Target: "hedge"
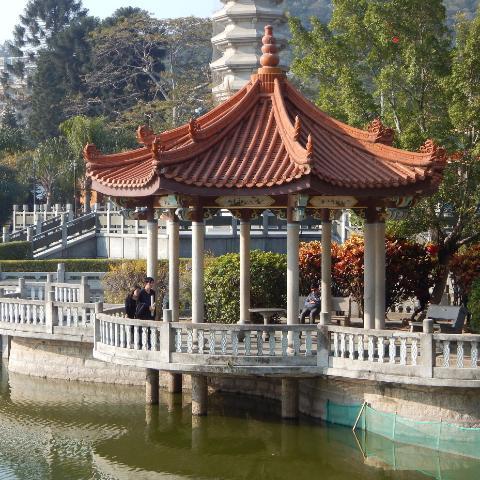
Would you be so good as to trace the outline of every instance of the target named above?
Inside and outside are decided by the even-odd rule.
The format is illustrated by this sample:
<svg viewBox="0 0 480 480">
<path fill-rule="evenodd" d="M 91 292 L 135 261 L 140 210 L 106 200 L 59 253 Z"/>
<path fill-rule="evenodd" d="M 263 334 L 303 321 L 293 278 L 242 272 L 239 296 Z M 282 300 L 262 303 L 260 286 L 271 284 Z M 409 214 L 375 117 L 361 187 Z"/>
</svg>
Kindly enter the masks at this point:
<svg viewBox="0 0 480 480">
<path fill-rule="evenodd" d="M 47 260 L 0 260 L 0 270 L 6 272 L 56 272 L 58 263 L 64 263 L 66 271 L 71 272 L 105 272 L 109 270 L 111 265 L 118 264 L 123 262 L 126 260 L 100 259 L 51 259 Z"/>
<path fill-rule="evenodd" d="M 33 257 L 32 248 L 31 242 L 23 241 L 12 242 L 4 243 L 0 244 L 0 260 L 19 260 L 30 259 Z"/>
</svg>

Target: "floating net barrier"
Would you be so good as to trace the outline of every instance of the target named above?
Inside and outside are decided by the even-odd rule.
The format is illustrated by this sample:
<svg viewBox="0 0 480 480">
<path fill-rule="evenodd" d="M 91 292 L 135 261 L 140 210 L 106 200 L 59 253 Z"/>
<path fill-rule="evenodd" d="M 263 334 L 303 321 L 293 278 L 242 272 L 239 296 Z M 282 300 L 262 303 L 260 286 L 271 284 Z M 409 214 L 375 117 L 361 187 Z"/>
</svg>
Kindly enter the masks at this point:
<svg viewBox="0 0 480 480">
<path fill-rule="evenodd" d="M 366 463 L 378 468 L 388 468 L 398 471 L 417 471 L 439 480 L 480 480 L 480 428 L 465 428 L 441 422 L 423 422 L 406 419 L 397 415 L 380 412 L 365 404 L 345 405 L 327 402 L 327 422 L 354 428 L 354 436 Z"/>
</svg>

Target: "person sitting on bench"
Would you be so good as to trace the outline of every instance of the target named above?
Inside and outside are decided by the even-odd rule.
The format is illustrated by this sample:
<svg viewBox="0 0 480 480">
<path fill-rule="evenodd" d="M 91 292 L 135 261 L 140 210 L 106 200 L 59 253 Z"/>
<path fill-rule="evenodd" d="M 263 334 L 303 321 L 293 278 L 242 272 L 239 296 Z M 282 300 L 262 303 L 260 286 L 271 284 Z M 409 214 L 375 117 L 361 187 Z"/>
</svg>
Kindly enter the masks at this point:
<svg viewBox="0 0 480 480">
<path fill-rule="evenodd" d="M 305 319 L 308 315 L 310 318 L 310 323 L 313 324 L 316 316 L 318 316 L 321 310 L 321 300 L 319 288 L 317 284 L 312 284 L 310 293 L 305 300 L 304 307 L 301 313 L 300 319 L 300 323 L 303 324 L 305 323 Z"/>
</svg>

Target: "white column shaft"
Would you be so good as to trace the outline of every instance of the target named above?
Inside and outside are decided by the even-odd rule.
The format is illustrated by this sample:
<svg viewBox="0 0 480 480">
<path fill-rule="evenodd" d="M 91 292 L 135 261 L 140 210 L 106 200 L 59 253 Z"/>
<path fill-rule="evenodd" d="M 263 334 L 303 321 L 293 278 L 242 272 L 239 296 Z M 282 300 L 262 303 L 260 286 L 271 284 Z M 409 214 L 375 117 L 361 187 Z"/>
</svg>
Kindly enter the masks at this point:
<svg viewBox="0 0 480 480">
<path fill-rule="evenodd" d="M 331 319 L 332 301 L 331 284 L 332 286 L 331 261 L 332 224 L 330 221 L 322 221 L 322 255 L 321 259 L 322 263 L 321 268 L 321 308 L 320 323 L 323 325 L 327 325 Z"/>
<path fill-rule="evenodd" d="M 385 233 L 385 222 L 380 222 L 375 224 L 376 236 L 375 263 L 375 329 L 385 329 L 385 298 L 386 266 Z"/>
<path fill-rule="evenodd" d="M 242 221 L 240 223 L 240 319 L 239 323 L 241 324 L 250 323 L 250 314 L 249 310 L 250 306 L 250 288 L 251 284 L 250 275 L 250 221 Z"/>
<path fill-rule="evenodd" d="M 192 224 L 192 323 L 203 323 L 204 319 L 204 248 L 205 226 L 204 222 L 198 222 L 194 221 Z"/>
<path fill-rule="evenodd" d="M 365 223 L 364 232 L 364 329 L 374 329 L 375 307 L 375 255 L 376 233 L 376 228 L 374 223 Z"/>
<path fill-rule="evenodd" d="M 287 223 L 287 324 L 299 324 L 299 230 L 300 226 L 297 222 Z"/>
<path fill-rule="evenodd" d="M 172 310 L 172 318 L 173 322 L 178 322 L 179 318 L 179 224 L 175 221 L 170 220 L 167 222 L 168 234 L 168 248 L 169 270 L 169 282 L 168 286 L 169 298 L 169 309 Z"/>
<path fill-rule="evenodd" d="M 151 277 L 155 279 L 157 274 L 158 254 L 158 220 L 147 221 L 147 276 Z"/>
</svg>

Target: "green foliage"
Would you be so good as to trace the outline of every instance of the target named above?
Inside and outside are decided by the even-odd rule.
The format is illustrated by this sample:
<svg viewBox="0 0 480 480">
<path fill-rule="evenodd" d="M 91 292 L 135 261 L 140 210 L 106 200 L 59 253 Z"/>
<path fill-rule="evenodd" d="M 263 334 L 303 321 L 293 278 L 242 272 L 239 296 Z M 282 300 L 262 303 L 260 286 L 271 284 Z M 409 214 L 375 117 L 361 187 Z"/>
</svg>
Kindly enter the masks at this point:
<svg viewBox="0 0 480 480">
<path fill-rule="evenodd" d="M 0 204 L 2 207 L 0 210 L 0 225 L 2 225 L 6 222 L 10 215 L 12 205 L 16 203 L 23 197 L 24 189 L 17 179 L 16 172 L 11 168 L 0 163 Z"/>
<path fill-rule="evenodd" d="M 110 265 L 107 273 L 103 278 L 102 283 L 105 293 L 105 301 L 111 303 L 123 303 L 127 294 L 137 285 L 143 287 L 143 281 L 146 275 L 146 260 L 125 260 Z M 181 259 L 179 267 L 180 281 L 180 312 L 189 313 L 191 301 L 191 259 Z M 163 307 L 165 298 L 168 294 L 168 260 L 159 260 L 155 282 L 156 301 L 157 305 L 160 309 Z"/>
<path fill-rule="evenodd" d="M 437 139 L 444 130 L 447 104 L 442 101 L 442 81 L 449 72 L 450 37 L 446 25 L 445 10 L 440 0 L 419 3 L 415 0 L 378 1 L 374 0 L 334 0 L 332 20 L 327 27 L 317 19 L 312 19 L 312 31 L 306 30 L 298 19 L 290 19 L 295 57 L 291 70 L 305 83 L 315 78 L 317 87 L 316 103 L 330 114 L 351 124 L 362 127 L 377 116 L 396 128 L 399 146 L 417 148 L 429 136 Z"/>
<path fill-rule="evenodd" d="M 231 253 L 218 257 L 211 260 L 205 271 L 205 297 L 206 321 L 214 323 L 238 323 L 240 311 L 239 302 L 240 255 Z M 250 253 L 251 269 L 251 307 L 277 307 L 286 308 L 286 255 L 254 250 Z"/>
<path fill-rule="evenodd" d="M 477 278 L 474 282 L 471 289 L 471 293 L 469 299 L 467 307 L 471 315 L 470 326 L 473 333 L 480 333 L 480 278 Z"/>
<path fill-rule="evenodd" d="M 0 261 L 0 270 L 6 272 L 56 272 L 58 263 L 64 263 L 66 271 L 75 272 L 104 272 L 108 271 L 111 265 L 122 263 L 124 260 L 100 259 L 51 259 L 47 260 L 10 260 Z M 10 245 L 10 243 L 5 245 Z"/>
<path fill-rule="evenodd" d="M 0 260 L 22 260 L 32 258 L 33 255 L 31 242 L 21 241 L 16 242 L 12 242 L 4 243 L 0 244 Z"/>
</svg>

